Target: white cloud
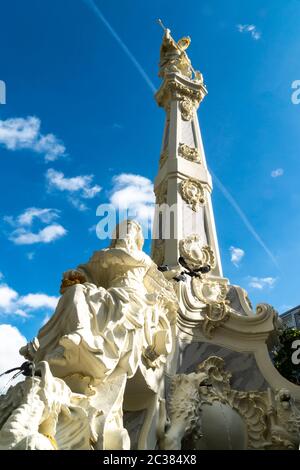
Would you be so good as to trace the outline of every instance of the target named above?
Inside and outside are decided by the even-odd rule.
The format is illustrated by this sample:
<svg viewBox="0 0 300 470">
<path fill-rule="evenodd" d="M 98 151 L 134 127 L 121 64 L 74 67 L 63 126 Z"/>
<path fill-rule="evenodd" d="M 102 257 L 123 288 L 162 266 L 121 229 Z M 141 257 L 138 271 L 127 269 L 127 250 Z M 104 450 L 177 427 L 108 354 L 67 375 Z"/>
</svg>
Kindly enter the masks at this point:
<svg viewBox="0 0 300 470">
<path fill-rule="evenodd" d="M 67 231 L 62 225 L 58 224 L 52 224 L 42 229 L 35 233 L 31 231 L 27 230 L 23 228 L 19 228 L 11 233 L 9 239 L 17 245 L 30 245 L 38 243 L 49 243 L 54 241 L 60 238 L 65 235 L 66 235 Z"/>
<path fill-rule="evenodd" d="M 17 224 L 22 226 L 25 225 L 32 225 L 33 221 L 35 218 L 46 224 L 51 222 L 59 217 L 59 211 L 54 209 L 41 209 L 33 207 L 26 209 L 22 214 L 18 216 L 17 220 Z"/>
<path fill-rule="evenodd" d="M 88 209 L 85 203 L 80 199 L 92 199 L 100 192 L 102 188 L 98 185 L 93 185 L 93 175 L 82 175 L 74 177 L 69 178 L 65 177 L 64 173 L 57 171 L 53 169 L 49 169 L 46 174 L 46 178 L 48 185 L 48 189 L 52 191 L 52 189 L 69 193 L 69 200 L 72 205 L 80 211 L 84 211 Z"/>
<path fill-rule="evenodd" d="M 31 310 L 41 309 L 45 309 L 44 308 L 53 310 L 57 307 L 58 298 L 54 296 L 49 296 L 45 294 L 39 293 L 35 293 L 37 294 L 28 294 L 24 296 L 19 299 L 18 304 Z"/>
<path fill-rule="evenodd" d="M 255 25 L 251 24 L 239 24 L 238 23 L 237 28 L 240 33 L 249 33 L 254 40 L 259 40 L 261 36 L 261 32 L 258 31 Z"/>
<path fill-rule="evenodd" d="M 34 116 L 29 116 L 25 118 L 12 118 L 5 120 L 0 120 L 0 145 L 2 145 L 8 149 L 13 151 L 17 150 L 28 149 L 40 154 L 43 154 L 46 161 L 53 161 L 65 155 L 65 147 L 61 141 L 53 134 L 48 134 L 44 135 L 40 132 L 41 124 L 40 119 Z"/>
<path fill-rule="evenodd" d="M 129 210 L 129 216 L 133 218 L 137 218 L 141 223 L 153 218 L 155 197 L 153 190 L 153 184 L 149 179 L 139 175 L 123 173 L 114 177 L 113 180 L 113 187 L 110 198 L 110 202 L 119 210 Z"/>
<path fill-rule="evenodd" d="M 244 256 L 245 255 L 245 251 L 243 249 L 232 246 L 230 247 L 231 261 L 237 268 L 239 265 L 239 264 Z"/>
<path fill-rule="evenodd" d="M 276 278 L 268 277 L 264 278 L 254 277 L 249 277 L 249 286 L 255 289 L 259 289 L 261 290 L 265 288 L 265 287 L 272 288 L 273 288 L 277 280 Z"/>
<path fill-rule="evenodd" d="M 27 343 L 26 339 L 20 332 L 17 328 L 9 324 L 0 324 L 0 373 L 4 372 L 9 369 L 20 366 L 24 362 L 24 358 L 19 354 L 19 349 Z M 0 392 L 7 383 L 13 374 L 5 375 L 0 378 Z M 24 376 L 21 375 L 18 380 L 14 380 L 13 384 L 20 380 L 24 380 Z M 4 393 L 7 390 L 3 390 Z"/>
<path fill-rule="evenodd" d="M 54 209 L 43 209 L 32 207 L 27 209 L 17 217 L 8 216 L 4 217 L 5 221 L 15 228 L 9 235 L 9 239 L 14 243 L 18 245 L 29 245 L 39 243 L 49 243 L 67 234 L 66 229 L 61 225 L 57 223 L 50 223 L 59 218 L 59 211 Z M 43 228 L 40 228 L 36 231 L 32 231 L 31 227 L 35 221 L 45 224 L 50 224 Z"/>
<path fill-rule="evenodd" d="M 0 284 L 0 313 L 2 310 L 5 314 L 6 313 L 10 312 L 14 307 L 16 301 L 18 297 L 18 293 L 13 289 L 11 288 L 6 284 Z"/>
<path fill-rule="evenodd" d="M 97 185 L 92 186 L 93 175 L 82 175 L 74 177 L 68 178 L 64 176 L 64 173 L 57 171 L 53 169 L 49 169 L 46 174 L 46 178 L 50 188 L 53 188 L 61 191 L 65 191 L 73 193 L 78 191 L 82 197 L 86 199 L 90 199 L 95 197 L 101 190 L 101 187 Z"/>
<path fill-rule="evenodd" d="M 15 315 L 27 318 L 32 311 L 39 310 L 55 310 L 59 297 L 54 296 L 50 296 L 43 293 L 30 293 L 26 295 L 22 296 L 15 290 L 6 283 L 0 283 L 0 315 Z"/>
<path fill-rule="evenodd" d="M 272 178 L 276 178 L 282 176 L 284 174 L 284 170 L 281 168 L 277 168 L 279 169 L 276 169 L 271 172 L 271 176 Z"/>
</svg>

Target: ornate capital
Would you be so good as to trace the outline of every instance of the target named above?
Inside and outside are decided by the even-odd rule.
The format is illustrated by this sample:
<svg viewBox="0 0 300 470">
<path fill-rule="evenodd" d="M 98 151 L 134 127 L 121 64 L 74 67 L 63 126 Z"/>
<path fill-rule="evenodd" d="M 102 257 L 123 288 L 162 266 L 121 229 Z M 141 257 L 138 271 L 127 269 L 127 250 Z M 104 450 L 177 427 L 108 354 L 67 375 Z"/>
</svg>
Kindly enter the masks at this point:
<svg viewBox="0 0 300 470">
<path fill-rule="evenodd" d="M 191 80 L 176 73 L 168 73 L 165 77 L 163 82 L 160 88 L 156 94 L 156 100 L 159 106 L 163 107 L 166 109 L 171 100 L 178 100 L 176 101 L 189 100 L 192 104 L 194 109 L 196 110 L 203 99 L 206 95 L 207 91 L 203 83 L 199 80 Z"/>
</svg>

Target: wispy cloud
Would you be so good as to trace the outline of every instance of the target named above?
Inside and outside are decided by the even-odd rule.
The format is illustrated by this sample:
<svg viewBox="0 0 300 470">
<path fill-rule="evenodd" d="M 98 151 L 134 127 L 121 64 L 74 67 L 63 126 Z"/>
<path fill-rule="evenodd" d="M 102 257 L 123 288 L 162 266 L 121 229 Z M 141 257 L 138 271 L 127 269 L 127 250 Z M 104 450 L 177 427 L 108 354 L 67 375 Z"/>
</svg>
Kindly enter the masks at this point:
<svg viewBox="0 0 300 470">
<path fill-rule="evenodd" d="M 30 245 L 38 243 L 49 243 L 67 234 L 66 229 L 61 225 L 57 223 L 53 223 L 59 216 L 59 211 L 52 209 L 43 209 L 32 207 L 27 209 L 17 217 L 8 216 L 4 217 L 4 221 L 15 228 L 9 235 L 9 239 L 14 243 L 18 245 Z M 38 222 L 40 224 L 49 224 L 45 226 L 47 227 L 39 228 L 35 231 L 32 231 L 32 226 L 34 222 Z"/>
<path fill-rule="evenodd" d="M 104 16 L 99 8 L 93 0 L 84 0 L 86 3 L 105 26 L 120 46 L 130 60 L 143 78 L 146 83 L 153 93 L 156 91 L 156 88 L 144 69 L 133 54 L 125 44 L 115 30 Z"/>
<path fill-rule="evenodd" d="M 147 178 L 139 175 L 123 173 L 113 177 L 113 186 L 110 197 L 110 202 L 119 210 L 129 210 L 132 218 L 136 217 L 141 223 L 145 222 L 153 217 L 155 197 L 153 190 L 153 183 Z"/>
<path fill-rule="evenodd" d="M 259 289 L 261 290 L 267 287 L 269 288 L 273 288 L 277 280 L 276 278 L 270 277 L 261 278 L 257 277 L 251 277 L 250 275 L 249 280 L 249 287 L 253 288 L 254 289 Z"/>
<path fill-rule="evenodd" d="M 223 194 L 224 196 L 237 213 L 244 224 L 248 230 L 255 239 L 263 249 L 268 256 L 278 269 L 278 264 L 275 257 L 254 228 L 248 219 L 246 215 L 240 207 L 236 201 L 226 188 L 221 182 L 215 174 L 210 170 L 210 171 L 217 186 Z"/>
<path fill-rule="evenodd" d="M 245 252 L 243 249 L 232 246 L 230 247 L 231 261 L 237 268 L 245 254 Z"/>
<path fill-rule="evenodd" d="M 254 40 L 259 40 L 261 37 L 261 32 L 258 31 L 256 26 L 252 24 L 239 24 L 238 23 L 237 28 L 240 33 L 249 33 Z"/>
<path fill-rule="evenodd" d="M 282 176 L 284 174 L 284 170 L 281 168 L 277 168 L 279 169 L 276 169 L 271 172 L 271 176 L 272 178 L 276 178 Z"/>
<path fill-rule="evenodd" d="M 119 130 L 123 129 L 123 125 L 116 122 L 114 123 L 113 123 L 112 127 L 113 129 L 117 129 Z"/>
<path fill-rule="evenodd" d="M 83 175 L 67 178 L 69 177 L 65 177 L 64 173 L 57 171 L 53 169 L 49 169 L 46 174 L 46 178 L 49 190 L 55 190 L 67 192 L 70 195 L 69 200 L 76 208 L 82 211 L 88 209 L 85 203 L 81 201 L 81 198 L 86 199 L 92 199 L 100 192 L 102 188 L 98 185 L 93 185 L 92 183 L 94 176 L 92 175 Z M 73 198 L 75 193 L 77 197 Z"/>
<path fill-rule="evenodd" d="M 4 146 L 6 149 L 14 151 L 28 149 L 44 156 L 45 161 L 52 161 L 64 156 L 65 156 L 65 147 L 63 144 L 54 134 L 50 133 L 45 135 L 41 133 L 41 123 L 40 119 L 34 116 L 29 116 L 25 118 L 12 118 L 5 120 L 0 120 L 0 145 Z"/>
</svg>

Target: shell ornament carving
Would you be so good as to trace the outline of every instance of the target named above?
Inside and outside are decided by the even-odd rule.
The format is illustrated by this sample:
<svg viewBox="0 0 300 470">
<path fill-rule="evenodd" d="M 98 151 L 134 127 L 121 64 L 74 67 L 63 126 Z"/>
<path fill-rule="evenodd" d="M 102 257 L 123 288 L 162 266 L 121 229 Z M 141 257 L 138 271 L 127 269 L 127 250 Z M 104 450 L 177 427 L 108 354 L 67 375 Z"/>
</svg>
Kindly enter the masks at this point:
<svg viewBox="0 0 300 470">
<path fill-rule="evenodd" d="M 192 280 L 192 285 L 193 291 L 196 297 L 202 302 L 210 305 L 216 303 L 225 302 L 228 290 L 227 284 L 217 281 L 213 281 L 210 279 L 195 277 Z"/>
<path fill-rule="evenodd" d="M 201 183 L 198 181 L 190 178 L 185 180 L 181 182 L 180 187 L 180 193 L 184 201 L 191 206 L 194 211 L 198 211 L 201 206 L 205 204 L 205 196 L 204 189 Z"/>
<path fill-rule="evenodd" d="M 216 265 L 216 261 L 215 256 L 213 250 L 210 246 L 203 244 L 201 237 L 197 234 L 192 234 L 180 241 L 179 246 L 180 254 L 185 260 L 191 269 L 196 269 L 208 265 L 213 269 Z"/>
</svg>

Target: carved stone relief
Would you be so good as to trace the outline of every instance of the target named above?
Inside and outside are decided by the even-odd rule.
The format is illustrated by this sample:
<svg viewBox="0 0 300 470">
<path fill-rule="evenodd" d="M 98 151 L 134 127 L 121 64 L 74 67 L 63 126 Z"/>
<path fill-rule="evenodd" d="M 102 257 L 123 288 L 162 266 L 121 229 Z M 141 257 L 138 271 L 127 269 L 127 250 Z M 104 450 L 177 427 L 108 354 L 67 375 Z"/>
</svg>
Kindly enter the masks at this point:
<svg viewBox="0 0 300 470">
<path fill-rule="evenodd" d="M 205 205 L 205 197 L 204 188 L 202 184 L 198 181 L 194 179 L 190 178 L 181 182 L 180 187 L 180 193 L 184 201 L 191 206 L 194 211 L 198 211 L 201 205 Z"/>
<path fill-rule="evenodd" d="M 192 147 L 188 146 L 187 144 L 181 143 L 179 145 L 178 151 L 179 155 L 188 160 L 193 162 L 200 163 L 201 163 L 200 158 L 200 153 L 199 149 Z"/>
<path fill-rule="evenodd" d="M 214 268 L 216 264 L 216 261 L 214 253 L 211 247 L 202 243 L 201 237 L 197 234 L 192 234 L 187 237 L 179 242 L 179 246 L 180 254 L 185 260 L 187 264 L 192 268 L 190 269 L 196 269 L 208 265 L 212 268 Z"/>
<path fill-rule="evenodd" d="M 161 448 L 166 449 L 181 449 L 184 439 L 190 435 L 191 447 L 195 449 L 199 448 L 199 442 L 203 436 L 203 427 L 205 415 L 210 416 L 210 407 L 217 407 L 212 415 L 216 421 L 216 425 L 223 426 L 226 419 L 222 406 L 226 406 L 238 413 L 244 423 L 246 433 L 246 437 L 243 448 L 254 449 L 297 449 L 299 445 L 300 410 L 292 406 L 290 392 L 282 389 L 275 393 L 270 390 L 261 392 L 233 390 L 230 385 L 231 373 L 226 371 L 224 359 L 216 356 L 211 356 L 198 366 L 196 371 L 187 375 L 183 374 L 174 376 L 170 390 L 169 420 L 160 442 Z M 229 437 L 234 434 L 235 423 L 229 419 L 225 427 L 228 434 L 228 448 L 233 448 Z M 212 446 L 216 445 L 216 436 L 211 433 L 210 442 Z M 186 396 L 192 397 L 186 401 Z"/>
<path fill-rule="evenodd" d="M 193 114 L 195 110 L 194 102 L 190 99 L 189 98 L 185 98 L 181 100 L 180 104 L 180 108 L 182 117 L 185 121 L 190 121 L 193 116 Z"/>
<path fill-rule="evenodd" d="M 160 185 L 155 188 L 156 202 L 156 204 L 160 205 L 163 204 L 167 203 L 167 196 L 168 182 L 169 181 L 165 180 L 163 182 L 159 184 Z"/>
</svg>

